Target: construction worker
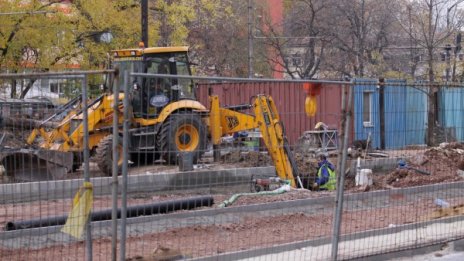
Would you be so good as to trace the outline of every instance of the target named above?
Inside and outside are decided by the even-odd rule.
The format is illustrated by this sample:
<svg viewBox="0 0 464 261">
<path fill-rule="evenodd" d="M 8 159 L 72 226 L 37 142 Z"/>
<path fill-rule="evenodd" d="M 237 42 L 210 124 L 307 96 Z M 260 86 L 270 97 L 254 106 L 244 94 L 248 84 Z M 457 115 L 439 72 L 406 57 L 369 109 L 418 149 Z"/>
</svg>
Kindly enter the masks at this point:
<svg viewBox="0 0 464 261">
<path fill-rule="evenodd" d="M 314 184 L 313 185 L 313 190 L 327 190 L 331 191 L 336 189 L 336 179 L 335 166 L 327 160 L 326 156 L 322 154 L 319 156 L 318 169 L 317 176 Z"/>
</svg>

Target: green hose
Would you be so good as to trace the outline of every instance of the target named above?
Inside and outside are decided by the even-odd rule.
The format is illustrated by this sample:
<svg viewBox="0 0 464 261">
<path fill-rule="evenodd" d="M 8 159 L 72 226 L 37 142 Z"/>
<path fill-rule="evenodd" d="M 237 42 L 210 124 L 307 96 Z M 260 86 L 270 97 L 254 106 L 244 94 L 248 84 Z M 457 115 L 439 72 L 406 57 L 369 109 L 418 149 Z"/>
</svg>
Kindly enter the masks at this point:
<svg viewBox="0 0 464 261">
<path fill-rule="evenodd" d="M 285 179 L 285 184 L 278 188 L 274 190 L 270 191 L 264 191 L 252 193 L 241 193 L 235 194 L 227 200 L 223 201 L 219 206 L 219 208 L 223 208 L 229 206 L 235 202 L 239 197 L 244 196 L 250 196 L 263 195 L 261 196 L 268 195 L 274 195 L 281 194 L 287 192 L 291 190 L 291 182 L 286 180 Z"/>
</svg>

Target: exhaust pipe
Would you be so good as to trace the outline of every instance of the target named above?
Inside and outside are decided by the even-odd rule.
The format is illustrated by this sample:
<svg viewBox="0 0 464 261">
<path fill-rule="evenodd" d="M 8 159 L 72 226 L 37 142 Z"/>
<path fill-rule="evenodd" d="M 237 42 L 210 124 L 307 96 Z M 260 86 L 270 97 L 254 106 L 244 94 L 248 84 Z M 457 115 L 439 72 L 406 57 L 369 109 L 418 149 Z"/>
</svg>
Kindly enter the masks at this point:
<svg viewBox="0 0 464 261">
<path fill-rule="evenodd" d="M 131 206 L 127 208 L 127 218 L 136 217 L 146 215 L 162 214 L 179 210 L 189 210 L 194 208 L 210 206 L 215 203 L 212 196 L 201 196 L 203 197 L 198 197 L 150 204 Z M 7 222 L 4 230 L 7 231 L 53 226 L 65 225 L 67 219 L 67 215 L 63 216 L 60 216 L 38 219 L 19 221 L 13 221 Z M 91 221 L 97 221 L 110 220 L 112 215 L 112 209 L 107 209 L 101 211 L 91 212 Z M 118 220 L 121 216 L 121 209 L 117 209 L 117 214 Z"/>
</svg>

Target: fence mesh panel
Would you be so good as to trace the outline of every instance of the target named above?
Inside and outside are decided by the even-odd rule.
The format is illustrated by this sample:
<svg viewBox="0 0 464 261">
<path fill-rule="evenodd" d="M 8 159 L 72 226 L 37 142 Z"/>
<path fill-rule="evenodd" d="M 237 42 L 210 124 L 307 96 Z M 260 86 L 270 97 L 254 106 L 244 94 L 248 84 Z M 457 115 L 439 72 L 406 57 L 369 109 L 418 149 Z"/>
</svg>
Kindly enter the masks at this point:
<svg viewBox="0 0 464 261">
<path fill-rule="evenodd" d="M 129 260 L 167 257 L 206 260 L 326 260 L 331 258 L 333 237 L 339 235 L 338 259 L 350 259 L 420 247 L 462 238 L 464 149 L 463 110 L 464 89 L 395 80 L 356 79 L 351 82 L 322 82 L 315 116 L 307 117 L 305 109 L 307 83 L 302 81 L 250 80 L 238 79 L 163 77 L 153 74 L 127 74 L 104 81 L 109 74 L 84 72 L 80 74 L 32 75 L 2 75 L 0 79 L 6 91 L 11 90 L 11 79 L 27 82 L 35 78 L 33 88 L 55 92 L 67 98 L 52 100 L 37 97 L 29 99 L 4 98 L 0 102 L 1 119 L 0 152 L 1 159 L 0 210 L 0 255 L 11 260 L 57 259 L 62 260 L 102 260 L 121 259 L 121 252 Z M 337 165 L 344 152 L 346 157 L 345 169 L 337 171 L 337 175 L 345 174 L 341 219 L 336 219 L 336 192 L 313 188 L 318 172 L 318 156 L 325 155 L 330 163 Z M 93 197 L 90 230 L 85 229 L 76 237 L 62 231 L 69 214 L 76 204 L 73 200 L 81 187 L 81 206 L 85 205 L 85 177 L 90 177 Z M 296 168 L 279 170 L 281 153 L 291 152 Z M 296 175 L 291 181 L 297 188 L 286 190 L 285 176 L 290 170 Z M 350 87 L 352 91 L 352 108 L 343 108 Z M 88 172 L 84 164 L 84 149 L 88 145 L 90 155 Z M 83 87 L 88 97 L 87 117 L 83 113 Z M 340 124 L 349 114 L 348 132 L 343 132 Z M 112 83 L 121 91 L 116 103 Z M 334 220 L 340 220 L 340 232 L 334 230 Z M 114 108 L 118 113 L 117 124 L 113 120 Z M 88 133 L 82 128 L 85 120 L 88 124 Z M 287 144 L 279 138 L 283 131 Z M 116 214 L 117 224 L 112 220 L 112 213 Z M 76 216 L 86 216 L 84 209 Z M 260 102 L 260 97 L 271 97 Z M 213 105 L 216 98 L 220 106 Z M 347 146 L 342 142 L 347 137 Z"/>
</svg>

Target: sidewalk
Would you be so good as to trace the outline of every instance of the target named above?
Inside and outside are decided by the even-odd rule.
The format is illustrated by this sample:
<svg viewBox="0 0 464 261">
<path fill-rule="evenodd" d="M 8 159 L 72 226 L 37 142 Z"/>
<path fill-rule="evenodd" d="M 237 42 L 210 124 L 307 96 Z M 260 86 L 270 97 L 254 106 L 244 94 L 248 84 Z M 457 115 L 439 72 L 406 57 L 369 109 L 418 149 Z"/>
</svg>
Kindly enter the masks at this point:
<svg viewBox="0 0 464 261">
<path fill-rule="evenodd" d="M 356 239 L 341 241 L 339 247 L 338 255 L 340 260 L 346 259 L 351 260 L 399 260 L 403 261 L 410 260 L 431 260 L 435 261 L 444 260 L 464 260 L 464 252 L 454 252 L 455 250 L 464 251 L 464 240 L 455 241 L 450 243 L 431 245 L 420 248 L 414 248 L 419 244 L 425 245 L 442 240 L 450 239 L 451 231 L 460 235 L 464 235 L 464 220 L 457 219 L 452 222 L 442 223 L 434 223 L 423 226 L 391 233 L 387 233 L 382 235 L 378 234 Z M 315 246 L 310 246 L 282 252 L 263 255 L 235 260 L 250 261 L 286 260 L 304 261 L 330 260 L 331 256 L 331 243 Z M 411 249 L 400 251 L 396 251 L 400 247 L 404 249 L 409 247 Z M 359 256 L 365 256 L 365 258 L 356 259 Z"/>
</svg>

